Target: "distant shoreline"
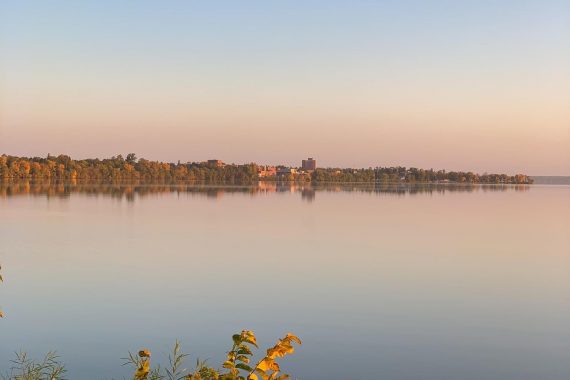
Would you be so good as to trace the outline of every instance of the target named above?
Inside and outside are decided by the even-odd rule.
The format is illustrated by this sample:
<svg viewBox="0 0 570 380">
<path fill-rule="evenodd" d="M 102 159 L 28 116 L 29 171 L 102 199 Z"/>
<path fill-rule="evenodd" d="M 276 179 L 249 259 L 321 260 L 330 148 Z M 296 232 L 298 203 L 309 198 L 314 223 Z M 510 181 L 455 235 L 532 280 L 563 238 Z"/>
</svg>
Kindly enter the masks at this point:
<svg viewBox="0 0 570 380">
<path fill-rule="evenodd" d="M 261 165 L 256 163 L 238 164 L 228 164 L 216 159 L 199 162 L 174 163 L 154 161 L 138 158 L 134 153 L 130 153 L 124 158 L 120 155 L 105 159 L 89 159 L 75 160 L 66 155 L 39 157 L 25 157 L 11 156 L 4 154 L 0 155 L 0 179 L 65 180 L 87 180 L 120 181 L 124 180 L 163 181 L 199 181 L 225 183 L 250 183 L 258 181 L 285 181 L 321 183 L 448 183 L 471 184 L 533 184 L 533 179 L 527 175 L 521 174 L 512 175 L 492 173 L 481 174 L 470 172 L 427 169 L 400 166 L 390 167 L 348 168 L 319 168 L 313 158 L 302 160 L 301 167 Z"/>
</svg>

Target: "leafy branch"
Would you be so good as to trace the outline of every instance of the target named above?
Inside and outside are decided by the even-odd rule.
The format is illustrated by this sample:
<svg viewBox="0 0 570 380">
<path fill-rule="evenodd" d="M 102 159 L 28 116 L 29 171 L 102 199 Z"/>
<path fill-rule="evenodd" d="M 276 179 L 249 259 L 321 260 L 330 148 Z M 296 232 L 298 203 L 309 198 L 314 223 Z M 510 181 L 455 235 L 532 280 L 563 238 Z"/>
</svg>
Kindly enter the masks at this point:
<svg viewBox="0 0 570 380">
<path fill-rule="evenodd" d="M 217 370 L 211 367 L 204 361 L 197 359 L 195 369 L 190 373 L 183 365 L 183 361 L 188 355 L 181 352 L 180 343 L 176 342 L 172 353 L 169 357 L 169 367 L 161 371 L 160 366 L 152 369 L 150 365 L 151 352 L 147 350 L 142 350 L 136 355 L 130 353 L 124 364 L 132 365 L 135 369 L 133 380 L 256 380 L 260 378 L 264 380 L 284 380 L 289 379 L 289 375 L 282 373 L 276 359 L 281 358 L 294 352 L 293 343 L 301 344 L 300 339 L 294 335 L 288 334 L 267 350 L 265 355 L 254 367 L 250 366 L 253 355 L 252 347 L 259 348 L 253 331 L 244 330 L 239 334 L 233 334 L 232 339 L 232 348 L 227 352 L 226 359 L 222 365 L 222 370 Z"/>
</svg>

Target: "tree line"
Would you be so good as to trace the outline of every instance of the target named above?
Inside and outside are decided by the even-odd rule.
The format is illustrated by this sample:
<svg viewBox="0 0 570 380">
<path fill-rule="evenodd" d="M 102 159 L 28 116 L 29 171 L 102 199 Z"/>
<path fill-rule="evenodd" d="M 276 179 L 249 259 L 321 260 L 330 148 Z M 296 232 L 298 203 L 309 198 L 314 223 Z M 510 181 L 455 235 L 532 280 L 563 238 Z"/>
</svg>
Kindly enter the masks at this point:
<svg viewBox="0 0 570 380">
<path fill-rule="evenodd" d="M 107 159 L 92 159 L 74 160 L 66 155 L 27 158 L 4 155 L 0 156 L 0 178 L 21 179 L 81 180 L 107 180 L 124 181 L 131 180 L 154 181 L 169 181 L 173 180 L 236 183 L 253 181 L 257 179 L 257 166 L 253 164 L 216 166 L 208 163 L 170 163 L 138 159 L 134 153 L 130 153 L 124 158 L 120 155 Z"/>
<path fill-rule="evenodd" d="M 250 183 L 260 180 L 283 180 L 305 182 L 362 182 L 366 183 L 379 182 L 431 183 L 436 182 L 500 184 L 529 184 L 534 181 L 528 176 L 523 174 L 512 175 L 502 174 L 480 174 L 467 172 L 399 167 L 380 167 L 364 169 L 338 168 L 319 168 L 313 171 L 259 178 L 258 173 L 259 166 L 255 163 L 218 165 L 218 163 L 207 162 L 171 163 L 147 160 L 143 158 L 138 159 L 134 153 L 128 153 L 125 158 L 121 155 L 106 159 L 92 159 L 74 160 L 66 155 L 39 157 L 18 157 L 4 154 L 0 156 L 0 179 L 52 180 L 65 181 L 71 180 L 124 181 L 138 180 L 143 181 L 193 181 L 219 183 Z"/>
<path fill-rule="evenodd" d="M 522 174 L 511 175 L 503 174 L 480 174 L 469 172 L 453 171 L 399 167 L 375 167 L 377 168 L 359 169 L 318 169 L 312 173 L 312 180 L 318 182 L 378 182 L 385 183 L 389 182 L 422 183 L 443 183 L 447 182 L 456 183 L 467 183 L 474 184 L 478 183 L 487 184 L 532 184 L 533 180 L 529 176 Z"/>
</svg>

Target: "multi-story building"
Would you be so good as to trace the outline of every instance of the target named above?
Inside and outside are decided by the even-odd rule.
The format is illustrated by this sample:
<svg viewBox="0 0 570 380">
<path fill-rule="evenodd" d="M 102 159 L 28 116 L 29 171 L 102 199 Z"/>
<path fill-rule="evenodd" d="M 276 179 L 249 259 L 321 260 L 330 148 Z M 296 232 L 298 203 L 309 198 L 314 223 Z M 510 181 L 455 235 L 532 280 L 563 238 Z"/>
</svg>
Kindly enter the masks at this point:
<svg viewBox="0 0 570 380">
<path fill-rule="evenodd" d="M 314 158 L 309 158 L 306 160 L 302 160 L 302 170 L 307 171 L 312 171 L 316 170 L 316 160 L 312 159 Z"/>
</svg>

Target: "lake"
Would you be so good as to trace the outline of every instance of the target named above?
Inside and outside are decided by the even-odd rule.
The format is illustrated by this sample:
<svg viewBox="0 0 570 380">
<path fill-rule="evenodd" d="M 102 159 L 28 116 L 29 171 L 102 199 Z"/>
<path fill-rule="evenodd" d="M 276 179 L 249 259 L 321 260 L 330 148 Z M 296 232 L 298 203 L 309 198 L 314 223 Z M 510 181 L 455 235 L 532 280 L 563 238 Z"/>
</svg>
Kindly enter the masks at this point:
<svg viewBox="0 0 570 380">
<path fill-rule="evenodd" d="M 283 369 L 297 379 L 553 380 L 570 379 L 570 186 L 339 185 L 320 187 L 266 184 L 257 186 L 0 184 L 0 261 L 5 282 L 0 285 L 0 305 L 7 316 L 0 322 L 0 368 L 8 370 L 14 351 L 24 349 L 37 358 L 49 350 L 57 350 L 69 368 L 68 378 L 81 380 L 130 378 L 130 369 L 120 366 L 128 352 L 148 347 L 153 353 L 153 362 L 163 363 L 177 338 L 190 355 L 189 366 L 199 357 L 217 366 L 231 346 L 231 335 L 245 328 L 254 330 L 263 349 L 288 332 L 296 333 L 304 342 L 293 355 L 281 360 Z"/>
</svg>

